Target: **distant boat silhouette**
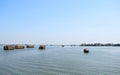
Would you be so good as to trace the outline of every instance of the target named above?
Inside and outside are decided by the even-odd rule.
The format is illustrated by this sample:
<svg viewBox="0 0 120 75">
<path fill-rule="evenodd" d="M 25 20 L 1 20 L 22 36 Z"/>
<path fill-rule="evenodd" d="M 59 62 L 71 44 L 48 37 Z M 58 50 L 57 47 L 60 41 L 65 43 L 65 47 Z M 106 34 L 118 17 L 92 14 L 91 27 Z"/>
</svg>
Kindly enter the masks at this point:
<svg viewBox="0 0 120 75">
<path fill-rule="evenodd" d="M 64 47 L 64 45 L 61 46 Z"/>
<path fill-rule="evenodd" d="M 89 53 L 89 49 L 87 48 L 85 48 L 84 51 L 84 53 Z"/>
</svg>

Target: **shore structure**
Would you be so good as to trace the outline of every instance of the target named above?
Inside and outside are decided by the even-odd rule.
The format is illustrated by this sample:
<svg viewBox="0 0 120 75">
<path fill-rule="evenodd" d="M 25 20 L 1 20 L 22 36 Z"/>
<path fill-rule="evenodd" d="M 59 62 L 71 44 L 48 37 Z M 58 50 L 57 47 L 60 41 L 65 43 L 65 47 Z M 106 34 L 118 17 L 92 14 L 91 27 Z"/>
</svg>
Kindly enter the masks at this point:
<svg viewBox="0 0 120 75">
<path fill-rule="evenodd" d="M 18 44 L 19 45 L 15 45 L 15 49 L 24 49 L 25 48 L 24 45 Z"/>
<path fill-rule="evenodd" d="M 42 50 L 46 48 L 46 46 L 44 45 L 40 45 L 39 48 L 40 49 Z"/>
<path fill-rule="evenodd" d="M 4 48 L 4 50 L 14 50 L 14 45 L 6 45 L 2 48 Z"/>
<path fill-rule="evenodd" d="M 26 48 L 34 48 L 34 45 L 26 45 Z"/>
</svg>

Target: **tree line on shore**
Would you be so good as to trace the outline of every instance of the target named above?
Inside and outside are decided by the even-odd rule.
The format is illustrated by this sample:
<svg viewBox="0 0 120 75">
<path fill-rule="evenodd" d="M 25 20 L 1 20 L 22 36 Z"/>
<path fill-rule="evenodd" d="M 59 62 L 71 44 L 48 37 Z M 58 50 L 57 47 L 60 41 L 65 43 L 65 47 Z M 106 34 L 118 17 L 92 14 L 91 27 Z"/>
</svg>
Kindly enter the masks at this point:
<svg viewBox="0 0 120 75">
<path fill-rule="evenodd" d="M 118 42 L 117 44 L 109 43 L 104 44 L 100 43 L 95 43 L 89 44 L 83 43 L 85 44 L 80 44 L 80 46 L 120 46 L 120 44 Z"/>
</svg>

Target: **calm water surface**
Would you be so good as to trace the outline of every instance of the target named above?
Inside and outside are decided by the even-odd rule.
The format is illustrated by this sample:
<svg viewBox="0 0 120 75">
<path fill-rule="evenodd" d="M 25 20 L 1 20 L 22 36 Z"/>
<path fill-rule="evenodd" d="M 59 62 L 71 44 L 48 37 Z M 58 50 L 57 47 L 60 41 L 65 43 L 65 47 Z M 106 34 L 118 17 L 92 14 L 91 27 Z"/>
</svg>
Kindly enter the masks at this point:
<svg viewBox="0 0 120 75">
<path fill-rule="evenodd" d="M 4 51 L 2 46 L 0 46 L 0 75 L 120 75 L 120 47 L 87 47 L 88 48 L 90 49 L 90 53 L 86 54 L 83 53 L 83 49 L 86 48 L 86 47 L 78 47 L 80 46 L 73 47 L 67 46 L 63 47 L 59 46 L 48 46 L 47 45 L 46 50 L 38 50 L 38 46 L 34 47 L 36 48 L 26 49 L 21 49 L 6 51 Z"/>
</svg>

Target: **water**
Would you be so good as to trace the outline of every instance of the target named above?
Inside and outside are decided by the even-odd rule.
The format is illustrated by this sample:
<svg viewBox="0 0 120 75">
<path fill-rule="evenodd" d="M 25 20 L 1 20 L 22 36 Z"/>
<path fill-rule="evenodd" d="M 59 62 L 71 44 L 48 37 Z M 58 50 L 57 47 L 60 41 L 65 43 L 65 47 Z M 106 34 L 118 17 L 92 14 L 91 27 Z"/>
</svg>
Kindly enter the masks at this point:
<svg viewBox="0 0 120 75">
<path fill-rule="evenodd" d="M 59 46 L 48 46 L 47 45 L 46 50 L 38 50 L 38 46 L 35 46 L 35 48 L 27 49 L 19 49 L 15 50 L 5 51 L 2 49 L 2 46 L 0 46 L 0 75 L 120 75 L 120 47 L 87 47 L 88 48 L 90 49 L 90 53 L 87 54 L 83 53 L 83 49 L 86 48 L 86 47 L 78 47 L 80 46 L 73 47 L 67 46 L 63 47 Z"/>
</svg>

